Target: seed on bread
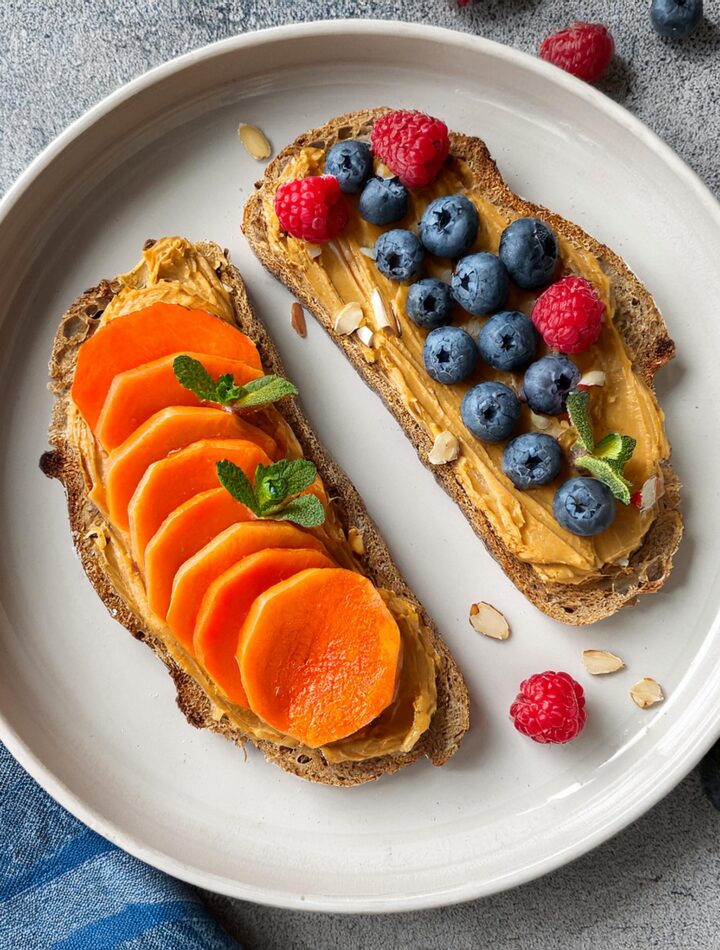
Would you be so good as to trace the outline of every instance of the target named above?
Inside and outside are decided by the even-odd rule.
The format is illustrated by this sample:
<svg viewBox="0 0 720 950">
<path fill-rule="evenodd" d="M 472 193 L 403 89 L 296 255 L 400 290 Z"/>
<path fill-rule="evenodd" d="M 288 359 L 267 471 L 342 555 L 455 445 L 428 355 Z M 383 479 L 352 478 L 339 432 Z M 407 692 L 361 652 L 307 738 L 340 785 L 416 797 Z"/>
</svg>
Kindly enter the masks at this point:
<svg viewBox="0 0 720 950">
<path fill-rule="evenodd" d="M 305 338 L 307 333 L 306 321 L 302 305 L 296 301 L 291 305 L 291 324 L 293 328 L 300 337 Z"/>
<path fill-rule="evenodd" d="M 471 626 L 478 632 L 492 639 L 505 640 L 510 636 L 510 627 L 504 615 L 493 606 L 484 602 L 479 602 L 471 605 L 469 619 Z"/>
<path fill-rule="evenodd" d="M 256 126 L 249 124 L 241 123 L 238 128 L 238 135 L 243 145 L 250 156 L 256 160 L 263 161 L 269 158 L 272 153 L 272 148 L 265 134 Z"/>
</svg>

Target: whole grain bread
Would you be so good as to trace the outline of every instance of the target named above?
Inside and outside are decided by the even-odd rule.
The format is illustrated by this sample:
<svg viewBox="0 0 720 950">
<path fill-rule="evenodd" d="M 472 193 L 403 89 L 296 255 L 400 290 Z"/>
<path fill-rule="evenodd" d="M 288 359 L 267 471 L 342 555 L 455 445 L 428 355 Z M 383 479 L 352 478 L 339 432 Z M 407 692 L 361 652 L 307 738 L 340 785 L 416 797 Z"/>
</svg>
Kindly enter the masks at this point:
<svg viewBox="0 0 720 950">
<path fill-rule="evenodd" d="M 259 260 L 305 305 L 344 352 L 366 383 L 379 394 L 412 442 L 420 458 L 460 508 L 479 537 L 510 578 L 532 603 L 555 620 L 574 625 L 589 624 L 614 614 L 619 608 L 636 604 L 639 596 L 659 590 L 667 578 L 683 531 L 679 482 L 668 461 L 663 463 L 664 493 L 658 504 L 656 516 L 639 549 L 632 554 L 626 566 L 607 565 L 598 577 L 580 585 L 544 582 L 530 564 L 516 557 L 492 528 L 484 513 L 473 503 L 457 479 L 452 464 L 432 466 L 427 459 L 433 442 L 412 416 L 381 368 L 366 361 L 355 335 L 340 335 L 333 332 L 333 316 L 318 298 L 300 266 L 274 251 L 268 239 L 264 207 L 265 196 L 273 195 L 284 167 L 306 147 L 328 148 L 346 138 L 369 137 L 374 121 L 389 109 L 377 108 L 346 114 L 305 133 L 282 151 L 269 165 L 244 209 L 243 232 Z M 508 216 L 538 215 L 570 242 L 590 250 L 611 280 L 616 304 L 616 322 L 636 372 L 652 389 L 655 372 L 673 357 L 676 349 L 651 295 L 619 257 L 575 225 L 540 206 L 527 202 L 508 188 L 482 139 L 450 132 L 450 162 L 461 159 L 472 173 L 475 188 Z"/>
<path fill-rule="evenodd" d="M 79 346 L 95 332 L 97 321 L 120 287 L 117 282 L 104 280 L 80 296 L 63 315 L 55 338 L 50 363 L 50 387 L 56 398 L 49 433 L 52 450 L 44 454 L 39 465 L 47 476 L 59 479 L 65 487 L 73 540 L 88 578 L 112 615 L 137 638 L 144 641 L 165 663 L 177 689 L 177 704 L 193 727 L 211 729 L 243 747 L 248 740 L 280 768 L 311 781 L 334 786 L 350 786 L 364 783 L 393 772 L 425 756 L 436 766 L 443 765 L 456 751 L 469 725 L 468 695 L 463 678 L 437 629 L 407 586 L 352 483 L 319 442 L 296 400 L 286 400 L 278 407 L 299 440 L 305 456 L 315 463 L 345 530 L 352 524 L 362 533 L 364 549 L 360 564 L 373 582 L 406 598 L 417 608 L 429 632 L 439 660 L 437 668 L 437 708 L 428 729 L 410 752 L 329 765 L 320 751 L 305 747 L 290 748 L 243 733 L 224 715 L 220 715 L 208 692 L 173 656 L 146 618 L 136 611 L 111 580 L 98 557 L 97 539 L 108 527 L 101 513 L 89 499 L 87 478 L 78 449 L 71 438 L 67 422 L 70 393 Z M 241 276 L 229 261 L 228 252 L 207 241 L 195 246 L 203 254 L 232 293 L 238 327 L 256 343 L 266 372 L 284 375 L 281 359 L 265 328 L 253 312 Z"/>
</svg>

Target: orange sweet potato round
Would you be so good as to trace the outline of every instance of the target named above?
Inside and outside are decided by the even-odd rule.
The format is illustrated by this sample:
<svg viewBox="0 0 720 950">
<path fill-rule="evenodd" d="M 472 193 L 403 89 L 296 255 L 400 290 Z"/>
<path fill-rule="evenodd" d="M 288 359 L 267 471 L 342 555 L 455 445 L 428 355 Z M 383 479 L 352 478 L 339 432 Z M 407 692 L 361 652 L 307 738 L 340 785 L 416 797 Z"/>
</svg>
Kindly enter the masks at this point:
<svg viewBox="0 0 720 950">
<path fill-rule="evenodd" d="M 195 655 L 208 674 L 231 701 L 247 708 L 248 705 L 236 657 L 239 635 L 246 617 L 256 597 L 270 587 L 303 570 L 311 568 L 329 568 L 334 566 L 333 562 L 319 551 L 311 549 L 288 549 L 268 548 L 247 556 L 216 578 L 204 595 L 195 626 L 193 641 Z"/>
<path fill-rule="evenodd" d="M 347 737 L 376 718 L 393 700 L 401 646 L 399 626 L 370 580 L 352 571 L 336 568 L 305 570 L 261 593 L 251 607 L 239 638 L 238 655 L 242 681 L 250 709 L 271 726 L 314 748 Z"/>
</svg>

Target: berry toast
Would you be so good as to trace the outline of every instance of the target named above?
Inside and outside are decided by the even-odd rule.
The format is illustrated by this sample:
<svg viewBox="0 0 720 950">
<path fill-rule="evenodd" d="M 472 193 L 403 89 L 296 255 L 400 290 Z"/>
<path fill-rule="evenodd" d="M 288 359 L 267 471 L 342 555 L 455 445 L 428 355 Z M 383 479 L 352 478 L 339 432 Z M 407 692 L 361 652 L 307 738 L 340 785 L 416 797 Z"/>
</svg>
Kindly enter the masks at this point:
<svg viewBox="0 0 720 950">
<path fill-rule="evenodd" d="M 73 539 L 87 575 L 111 614 L 161 658 L 176 685 L 178 705 L 191 725 L 216 731 L 239 745 L 250 742 L 283 769 L 311 781 L 340 787 L 365 783 L 425 757 L 438 767 L 454 754 L 468 726 L 468 697 L 463 679 L 442 639 L 404 582 L 352 484 L 322 448 L 296 402 L 273 343 L 251 309 L 240 275 L 217 245 L 167 238 L 148 242 L 135 270 L 86 291 L 62 316 L 49 367 L 55 400 L 49 439 L 53 447 L 40 461 L 44 474 L 61 480 L 66 490 Z"/>
<path fill-rule="evenodd" d="M 674 346 L 652 297 L 619 257 L 570 222 L 511 193 L 482 140 L 451 132 L 439 120 L 413 112 L 393 112 L 385 108 L 346 114 L 300 136 L 271 162 L 244 210 L 243 231 L 258 259 L 308 308 L 396 417 L 418 452 L 516 586 L 549 617 L 574 625 L 593 623 L 663 586 L 682 535 L 679 484 L 669 462 L 670 450 L 653 387 L 654 373 L 674 356 Z"/>
</svg>

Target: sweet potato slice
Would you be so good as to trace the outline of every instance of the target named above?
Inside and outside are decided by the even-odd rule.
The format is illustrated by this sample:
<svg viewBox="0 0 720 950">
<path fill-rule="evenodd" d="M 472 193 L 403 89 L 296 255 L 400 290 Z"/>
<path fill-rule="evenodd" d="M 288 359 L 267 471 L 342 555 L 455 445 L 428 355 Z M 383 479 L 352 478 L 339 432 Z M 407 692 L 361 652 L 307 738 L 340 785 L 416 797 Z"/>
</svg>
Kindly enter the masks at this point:
<svg viewBox="0 0 720 950">
<path fill-rule="evenodd" d="M 253 513 L 229 494 L 224 488 L 220 487 L 193 496 L 169 514 L 147 545 L 144 555 L 145 584 L 150 608 L 164 620 L 168 610 L 174 577 L 181 565 L 217 535 L 231 525 L 243 521 L 253 520 Z"/>
<path fill-rule="evenodd" d="M 303 570 L 314 568 L 330 568 L 336 565 L 327 556 L 316 550 L 267 548 L 244 558 L 219 576 L 208 588 L 203 598 L 196 622 L 193 643 L 195 655 L 208 674 L 231 701 L 247 708 L 248 704 L 236 658 L 239 636 L 248 613 L 256 597 L 269 588 Z"/>
<path fill-rule="evenodd" d="M 204 596 L 211 583 L 242 558 L 266 548 L 307 548 L 327 553 L 323 544 L 311 534 L 286 522 L 265 520 L 239 523 L 226 529 L 181 566 L 175 576 L 169 608 L 166 619 L 168 626 L 180 642 L 191 652 L 196 619 Z"/>
<path fill-rule="evenodd" d="M 113 379 L 118 374 L 172 353 L 189 352 L 212 354 L 242 361 L 261 371 L 262 367 L 255 344 L 243 333 L 222 319 L 202 311 L 188 309 L 178 305 L 158 302 L 149 307 L 111 320 L 84 343 L 79 350 L 71 398 L 93 431 Z"/>
<path fill-rule="evenodd" d="M 158 412 L 145 422 L 120 446 L 108 455 L 104 486 L 106 508 L 113 523 L 125 531 L 128 526 L 128 505 L 144 473 L 152 463 L 166 457 L 172 452 L 203 439 L 236 439 L 255 443 L 271 458 L 277 455 L 277 446 L 272 438 L 237 415 L 222 409 L 203 407 L 172 406 Z"/>
<path fill-rule="evenodd" d="M 171 354 L 118 374 L 113 379 L 99 415 L 94 433 L 102 446 L 108 452 L 117 447 L 143 423 L 158 411 L 169 406 L 199 406 L 204 405 L 193 392 L 180 384 L 173 370 L 173 362 L 179 353 Z M 261 371 L 243 362 L 221 356 L 193 353 L 184 354 L 200 361 L 215 380 L 224 374 L 231 374 L 238 385 L 242 385 L 261 376 Z"/>
<path fill-rule="evenodd" d="M 368 724 L 390 704 L 394 694 L 401 644 L 398 625 L 380 595 L 368 579 L 352 571 L 337 569 L 306 569 L 260 594 L 251 607 L 240 635 L 238 655 L 242 681 L 250 709 L 271 726 L 314 748 L 342 739 Z"/>
<path fill-rule="evenodd" d="M 249 478 L 253 477 L 258 464 L 269 465 L 271 461 L 264 451 L 254 443 L 237 440 L 200 440 L 149 466 L 137 487 L 128 507 L 128 515 L 132 554 L 139 567 L 143 570 L 145 547 L 169 514 L 190 497 L 219 486 L 216 468 L 217 461 L 228 459 L 240 467 Z"/>
</svg>

